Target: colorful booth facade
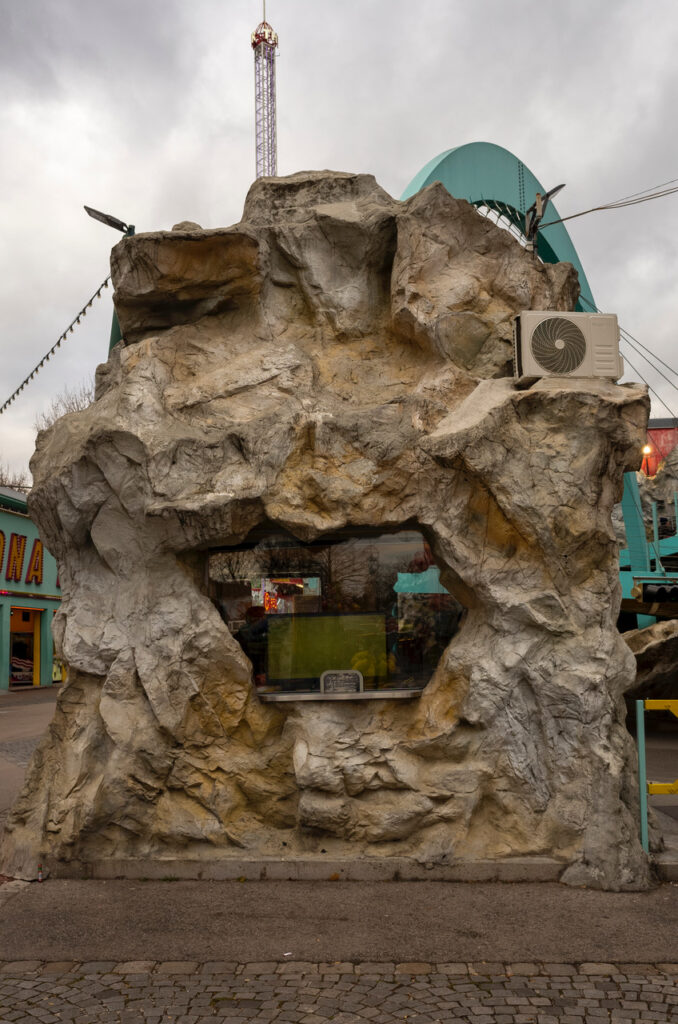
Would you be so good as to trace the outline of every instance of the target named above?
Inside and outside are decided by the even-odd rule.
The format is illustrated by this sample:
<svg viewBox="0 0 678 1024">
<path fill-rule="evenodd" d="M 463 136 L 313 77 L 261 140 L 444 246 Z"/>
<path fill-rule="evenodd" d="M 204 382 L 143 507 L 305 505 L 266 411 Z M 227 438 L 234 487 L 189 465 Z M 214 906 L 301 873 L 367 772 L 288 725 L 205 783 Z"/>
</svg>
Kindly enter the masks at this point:
<svg viewBox="0 0 678 1024">
<path fill-rule="evenodd" d="M 0 690 L 7 690 L 11 687 L 46 686 L 61 681 L 61 666 L 54 663 L 51 623 L 61 601 L 56 562 L 42 544 L 37 528 L 28 515 L 25 498 L 6 488 L 0 488 Z"/>
</svg>

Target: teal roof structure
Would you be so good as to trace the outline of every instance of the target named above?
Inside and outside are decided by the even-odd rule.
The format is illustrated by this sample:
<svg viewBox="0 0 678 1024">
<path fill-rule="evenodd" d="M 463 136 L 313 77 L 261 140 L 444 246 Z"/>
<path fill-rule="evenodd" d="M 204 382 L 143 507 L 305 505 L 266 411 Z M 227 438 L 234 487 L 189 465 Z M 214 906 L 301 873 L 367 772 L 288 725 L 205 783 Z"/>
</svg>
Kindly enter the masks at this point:
<svg viewBox="0 0 678 1024">
<path fill-rule="evenodd" d="M 484 142 L 474 142 L 447 150 L 428 162 L 411 181 L 401 196 L 402 201 L 409 198 L 431 183 L 438 181 L 456 198 L 464 199 L 476 206 L 486 206 L 508 219 L 515 227 L 524 232 L 526 210 L 534 203 L 537 191 L 543 194 L 547 191 L 532 172 L 512 153 L 500 146 Z M 576 308 L 581 311 L 590 312 L 596 309 L 592 293 L 581 263 L 566 228 L 562 223 L 539 229 L 537 253 L 545 263 L 570 262 L 578 272 L 581 296 Z M 560 218 L 554 203 L 549 203 L 544 218 L 545 224 Z"/>
<path fill-rule="evenodd" d="M 393 588 L 395 593 L 416 594 L 446 594 L 450 593 L 441 585 L 439 578 L 440 571 L 437 566 L 431 566 L 426 571 L 417 573 L 402 573 L 398 572 L 397 581 Z"/>
<path fill-rule="evenodd" d="M 0 507 L 27 514 L 27 495 L 13 488 L 4 486 L 0 486 Z"/>
</svg>

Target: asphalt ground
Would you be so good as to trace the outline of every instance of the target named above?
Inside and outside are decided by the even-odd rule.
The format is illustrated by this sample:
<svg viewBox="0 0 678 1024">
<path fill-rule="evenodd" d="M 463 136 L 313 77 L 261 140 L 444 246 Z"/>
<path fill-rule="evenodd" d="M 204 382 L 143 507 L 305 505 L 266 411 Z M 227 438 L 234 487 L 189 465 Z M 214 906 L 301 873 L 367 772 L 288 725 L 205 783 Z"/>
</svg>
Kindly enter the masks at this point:
<svg viewBox="0 0 678 1024">
<path fill-rule="evenodd" d="M 52 880 L 26 885 L 0 906 L 0 960 L 43 960 L 272 961 L 450 961 L 547 961 L 678 962 L 678 884 L 666 884 L 643 893 L 614 893 L 572 888 L 554 883 L 327 882 L 95 881 Z"/>
<path fill-rule="evenodd" d="M 21 787 L 27 766 L 34 749 L 47 727 L 54 713 L 57 691 L 51 687 L 3 692 L 0 698 L 0 831 L 9 810 Z"/>
</svg>

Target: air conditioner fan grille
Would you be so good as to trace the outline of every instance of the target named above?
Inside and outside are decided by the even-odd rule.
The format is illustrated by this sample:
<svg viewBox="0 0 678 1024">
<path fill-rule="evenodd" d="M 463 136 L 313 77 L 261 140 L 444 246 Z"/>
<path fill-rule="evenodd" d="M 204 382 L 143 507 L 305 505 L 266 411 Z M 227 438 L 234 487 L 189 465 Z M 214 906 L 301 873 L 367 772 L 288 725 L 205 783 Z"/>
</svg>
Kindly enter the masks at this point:
<svg viewBox="0 0 678 1024">
<path fill-rule="evenodd" d="M 576 370 L 582 363 L 586 354 L 586 338 L 575 322 L 564 317 L 550 317 L 540 322 L 533 332 L 530 343 L 533 357 L 540 367 L 553 374 L 568 374 Z"/>
</svg>

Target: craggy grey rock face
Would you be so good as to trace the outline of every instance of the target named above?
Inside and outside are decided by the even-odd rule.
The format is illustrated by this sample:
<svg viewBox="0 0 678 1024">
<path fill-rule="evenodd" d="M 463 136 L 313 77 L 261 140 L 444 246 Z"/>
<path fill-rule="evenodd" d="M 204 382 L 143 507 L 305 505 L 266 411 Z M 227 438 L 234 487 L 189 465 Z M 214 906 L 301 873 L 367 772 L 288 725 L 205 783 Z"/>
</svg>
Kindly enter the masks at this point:
<svg viewBox="0 0 678 1024">
<path fill-rule="evenodd" d="M 50 737 L 40 746 L 5 839 L 0 870 L 29 878 L 44 863 L 112 858 L 198 859 L 316 856 L 409 857 L 436 865 L 529 854 L 556 857 L 567 882 L 617 888 L 645 886 L 648 868 L 638 842 L 634 749 L 624 726 L 623 692 L 634 682 L 634 658 L 614 628 L 620 599 L 611 512 L 627 469 L 636 468 L 649 408 L 644 388 L 555 378 L 519 391 L 510 375 L 511 317 L 523 308 L 572 309 L 579 289 L 571 266 L 538 264 L 516 241 L 435 184 L 402 204 L 390 198 L 369 176 L 321 172 L 257 181 L 249 192 L 241 224 L 226 230 L 201 230 L 193 223 L 120 241 L 111 258 L 123 342 L 99 371 L 97 401 L 39 436 L 30 508 L 60 566 L 64 601 L 55 623 L 57 647 L 69 668 Z M 238 543 L 267 520 L 307 541 L 344 526 L 418 527 L 431 543 L 445 585 L 468 610 L 420 699 L 262 705 L 251 680 L 251 665 L 203 590 L 206 549 Z"/>
</svg>

